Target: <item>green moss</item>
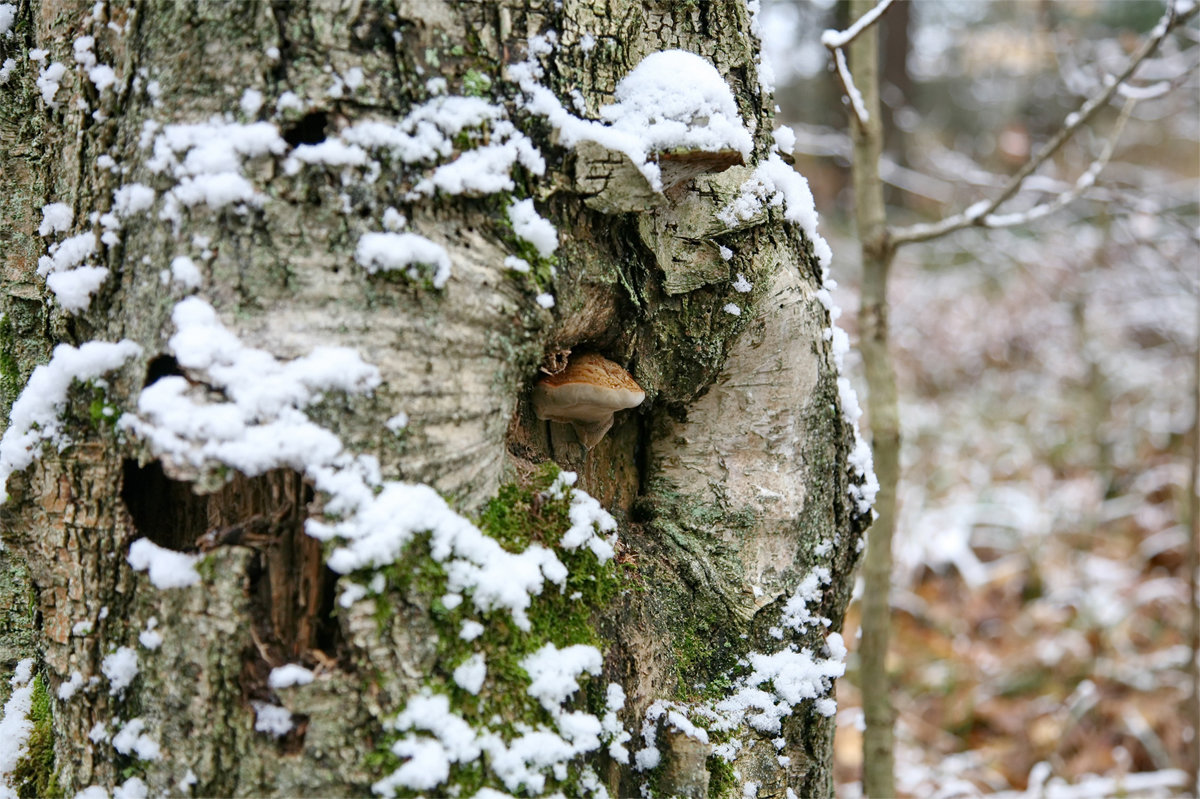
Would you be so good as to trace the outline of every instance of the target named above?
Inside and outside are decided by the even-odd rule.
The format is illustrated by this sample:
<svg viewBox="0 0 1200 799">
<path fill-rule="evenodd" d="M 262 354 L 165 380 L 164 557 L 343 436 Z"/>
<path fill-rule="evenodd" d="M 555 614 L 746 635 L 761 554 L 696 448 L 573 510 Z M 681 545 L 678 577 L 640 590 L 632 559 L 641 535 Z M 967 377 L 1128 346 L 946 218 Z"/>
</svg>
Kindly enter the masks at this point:
<svg viewBox="0 0 1200 799">
<path fill-rule="evenodd" d="M 43 678 L 40 674 L 34 677 L 30 711 L 28 717 L 32 726 L 26 741 L 26 752 L 13 769 L 11 779 L 16 788 L 17 796 L 21 799 L 38 799 L 42 797 L 59 797 L 63 795 L 55 765 L 54 742 L 52 724 L 52 702 Z"/>
<path fill-rule="evenodd" d="M 734 774 L 734 767 L 731 763 L 716 755 L 711 755 L 707 758 L 706 765 L 710 775 L 708 790 L 708 796 L 712 799 L 716 799 L 733 794 L 739 783 Z"/>
<path fill-rule="evenodd" d="M 479 97 L 483 97 L 487 96 L 492 86 L 493 81 L 490 76 L 485 73 L 475 69 L 469 69 L 463 77 L 463 93 L 468 96 Z"/>
<path fill-rule="evenodd" d="M 0 397 L 6 417 L 11 409 L 11 405 L 19 395 L 23 387 L 23 381 L 15 354 L 12 323 L 7 313 L 0 317 Z"/>
<path fill-rule="evenodd" d="M 113 429 L 114 422 L 119 418 L 120 414 L 118 409 L 112 403 L 108 402 L 107 393 L 103 387 L 89 381 L 88 385 L 92 393 L 92 398 L 89 404 L 89 417 L 93 428 L 100 429 L 108 428 Z"/>
<path fill-rule="evenodd" d="M 549 643 L 561 648 L 577 644 L 604 645 L 594 623 L 623 586 L 621 568 L 612 563 L 601 565 L 589 550 L 562 551 L 556 544 L 570 524 L 568 499 L 550 499 L 544 494 L 557 476 L 558 468 L 549 463 L 526 482 L 503 485 L 476 520 L 478 527 L 509 551 L 520 552 L 535 544 L 553 549 L 569 571 L 563 588 L 548 583 L 540 596 L 535 596 L 528 612 L 530 630 L 519 629 L 508 610 L 480 613 L 467 596 L 461 604 L 449 609 L 441 600 L 447 591 L 447 574 L 442 564 L 432 558 L 427 537 L 411 542 L 400 561 L 380 571 L 387 579 L 387 589 L 376 597 L 376 620 L 383 626 L 394 622 L 393 608 L 403 601 L 427 608 L 437 631 L 437 664 L 425 681 L 431 691 L 449 696 L 452 707 L 476 728 L 485 726 L 509 739 L 524 729 L 540 726 L 554 728 L 553 719 L 528 692 L 529 677 L 519 662 Z M 450 782 L 464 797 L 483 787 L 504 787 L 479 762 L 454 766 Z M 452 671 L 477 652 L 485 655 L 488 677 L 479 695 L 472 695 L 454 683 Z M 388 773 L 401 763 L 388 749 L 402 733 L 389 732 L 382 737 L 366 763 L 376 774 Z M 603 714 L 605 687 L 583 675 L 579 702 L 590 712 Z M 483 622 L 485 632 L 474 641 L 463 641 L 459 634 L 467 618 Z M 575 774 L 564 781 L 547 780 L 558 789 L 570 795 Z"/>
</svg>

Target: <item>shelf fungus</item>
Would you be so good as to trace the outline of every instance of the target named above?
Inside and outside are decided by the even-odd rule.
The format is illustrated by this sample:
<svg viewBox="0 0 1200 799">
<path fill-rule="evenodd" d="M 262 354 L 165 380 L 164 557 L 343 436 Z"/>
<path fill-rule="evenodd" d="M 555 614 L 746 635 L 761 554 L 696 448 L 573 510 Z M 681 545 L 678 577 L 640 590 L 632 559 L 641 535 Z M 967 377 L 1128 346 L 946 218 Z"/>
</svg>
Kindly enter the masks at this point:
<svg viewBox="0 0 1200 799">
<path fill-rule="evenodd" d="M 611 427 L 615 412 L 639 406 L 645 397 L 645 392 L 620 365 L 597 354 L 590 353 L 572 357 L 563 371 L 543 377 L 535 386 L 533 392 L 533 405 L 536 416 L 542 420 L 571 424 L 581 442 L 589 450 L 596 446 Z"/>
<path fill-rule="evenodd" d="M 716 174 L 749 161 L 753 147 L 752 136 L 743 123 L 736 100 L 726 81 L 711 62 L 695 53 L 674 49 L 650 53 L 615 86 L 614 102 L 599 109 L 605 124 L 581 124 L 568 134 L 576 142 L 575 185 L 588 207 L 607 214 L 645 211 L 667 203 L 666 191 L 702 176 Z"/>
</svg>

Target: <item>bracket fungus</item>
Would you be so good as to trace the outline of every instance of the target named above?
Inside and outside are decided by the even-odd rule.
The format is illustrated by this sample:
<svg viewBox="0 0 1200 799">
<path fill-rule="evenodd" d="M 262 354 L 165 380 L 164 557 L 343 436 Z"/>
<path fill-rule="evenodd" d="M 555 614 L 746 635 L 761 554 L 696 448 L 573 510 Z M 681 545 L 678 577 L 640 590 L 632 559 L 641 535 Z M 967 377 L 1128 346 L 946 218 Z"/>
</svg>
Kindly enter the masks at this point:
<svg viewBox="0 0 1200 799">
<path fill-rule="evenodd" d="M 623 367 L 599 354 L 589 353 L 572 357 L 564 370 L 556 374 L 544 376 L 535 386 L 533 392 L 533 408 L 538 419 L 571 424 L 583 445 L 590 451 L 611 428 L 615 412 L 639 406 L 646 394 Z"/>
</svg>

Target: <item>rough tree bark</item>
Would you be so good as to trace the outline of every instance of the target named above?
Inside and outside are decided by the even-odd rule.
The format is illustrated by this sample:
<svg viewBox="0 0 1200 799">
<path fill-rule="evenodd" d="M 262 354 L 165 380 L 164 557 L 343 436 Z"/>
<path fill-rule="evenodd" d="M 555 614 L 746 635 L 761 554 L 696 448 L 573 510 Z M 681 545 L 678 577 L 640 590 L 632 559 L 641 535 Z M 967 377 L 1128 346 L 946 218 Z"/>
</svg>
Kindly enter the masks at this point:
<svg viewBox="0 0 1200 799">
<path fill-rule="evenodd" d="M 523 690 L 530 682 L 515 658 L 546 645 L 596 644 L 605 658 L 570 707 L 603 716 L 607 683 L 622 685 L 627 699 L 616 715 L 639 751 L 655 729 L 662 762 L 651 768 L 594 746 L 538 784 L 508 785 L 488 758 L 454 760 L 433 793 L 491 788 L 533 792 L 740 796 L 751 781 L 761 796 L 830 795 L 833 718 L 809 696 L 791 698 L 779 729 L 721 726 L 713 709 L 748 685 L 779 706 L 787 675 L 745 683 L 750 654 L 797 650 L 828 658 L 827 636 L 840 628 L 865 520 L 850 497 L 852 433 L 841 412 L 814 243 L 774 205 L 733 226 L 717 220 L 772 148 L 772 100 L 759 89 L 751 15 L 742 4 L 625 2 L 62 2 L 19 0 L 0 58 L 15 60 L 0 91 L 0 247 L 3 264 L 2 388 L 8 410 L 58 343 L 135 341 L 141 351 L 101 379 L 74 382 L 58 412 L 61 428 L 7 484 L 0 562 L 8 611 L 0 638 L 7 664 L 33 657 L 41 702 L 14 785 L 22 795 L 54 795 L 142 780 L 151 791 L 200 795 L 360 795 L 408 761 L 388 748 L 405 732 L 389 722 L 417 695 L 446 695 L 460 716 L 512 738 L 555 721 Z M 377 457 L 383 480 L 426 484 L 514 552 L 538 542 L 553 550 L 567 515 L 547 490 L 549 460 L 579 472 L 579 484 L 619 520 L 616 565 L 559 552 L 573 577 L 532 597 L 527 631 L 504 609 L 474 612 L 450 601 L 444 569 L 419 539 L 388 566 L 339 575 L 324 562 L 336 545 L 304 534 L 329 500 L 302 463 L 251 471 L 175 457 L 115 419 L 136 416 L 142 387 L 179 375 L 204 403 L 227 400 L 209 374 L 175 359 L 173 311 L 193 291 L 242 342 L 287 363 L 326 345 L 346 346 L 380 371 L 373 393 L 327 391 L 302 410 L 354 454 Z M 480 96 L 506 113 L 547 159 L 545 174 L 514 166 L 511 187 L 487 194 L 411 193 L 431 165 L 390 160 L 369 181 L 362 163 L 286 163 L 289 151 L 247 155 L 238 167 L 258 196 L 247 203 L 187 203 L 174 220 L 159 218 L 175 179 L 149 167 L 156 139 L 170 123 L 273 124 L 290 147 L 319 144 L 363 120 L 397 121 L 439 93 Z M 555 47 L 538 55 L 544 82 L 574 113 L 595 119 L 622 77 L 651 52 L 674 47 L 703 55 L 727 81 L 755 146 L 747 165 L 698 161 L 666 195 L 646 191 L 621 155 L 587 143 L 568 150 L 544 117 L 525 109 L 505 66 L 527 59 L 527 37 L 554 30 Z M 565 352 L 593 350 L 627 366 L 648 396 L 587 453 L 566 427 L 537 421 L 528 400 L 540 367 Z M 392 206 L 450 255 L 451 276 L 444 286 L 361 268 L 355 249 Z M 49 244 L 91 230 L 113 232 L 87 261 L 110 272 L 85 311 L 66 311 L 37 272 Z M 166 549 L 200 554 L 198 586 L 160 589 L 127 562 L 131 542 L 145 537 Z M 505 208 L 526 197 L 558 228 L 557 260 L 538 259 L 513 233 Z M 154 204 L 105 226 L 117 188 L 136 182 L 155 189 Z M 804 577 L 828 574 L 803 616 L 829 623 L 779 625 Z M 478 695 L 456 687 L 452 672 L 470 652 L 486 654 L 489 679 Z M 315 669 L 311 684 L 273 688 L 266 675 L 286 662 Z M 110 657 L 123 646 L 138 654 L 137 677 L 122 690 Z M 257 729 L 271 705 L 291 711 L 291 729 L 280 737 Z M 70 229 L 38 233 L 48 203 L 70 206 Z M 199 266 L 199 287 L 169 272 L 179 255 Z M 536 261 L 532 277 L 503 268 L 512 253 Z M 481 620 L 485 632 L 471 643 L 456 634 L 463 620 Z M 488 142 L 458 135 L 446 162 Z M 93 64 L 112 66 L 115 82 L 105 87 Z M 371 585 L 367 597 L 346 596 L 352 582 Z M 731 288 L 739 272 L 754 286 L 747 294 Z M 545 291 L 557 300 L 550 310 L 534 300 Z M 699 734 L 670 709 L 709 729 Z M 77 671 L 83 684 L 59 694 Z"/>
</svg>

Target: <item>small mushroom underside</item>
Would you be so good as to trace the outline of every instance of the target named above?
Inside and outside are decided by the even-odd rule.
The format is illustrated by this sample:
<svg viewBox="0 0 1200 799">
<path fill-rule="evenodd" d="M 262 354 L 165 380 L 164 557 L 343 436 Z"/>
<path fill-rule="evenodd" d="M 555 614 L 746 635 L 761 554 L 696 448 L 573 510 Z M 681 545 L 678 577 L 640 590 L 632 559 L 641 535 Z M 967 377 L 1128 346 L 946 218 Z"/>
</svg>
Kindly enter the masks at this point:
<svg viewBox="0 0 1200 799">
<path fill-rule="evenodd" d="M 644 400 L 645 392 L 621 366 L 599 355 L 590 353 L 571 358 L 566 369 L 557 374 L 546 376 L 536 384 L 533 393 L 533 405 L 536 416 L 542 420 L 571 424 L 581 442 L 589 450 L 596 446 L 611 427 L 616 412 L 638 406 Z"/>
</svg>

